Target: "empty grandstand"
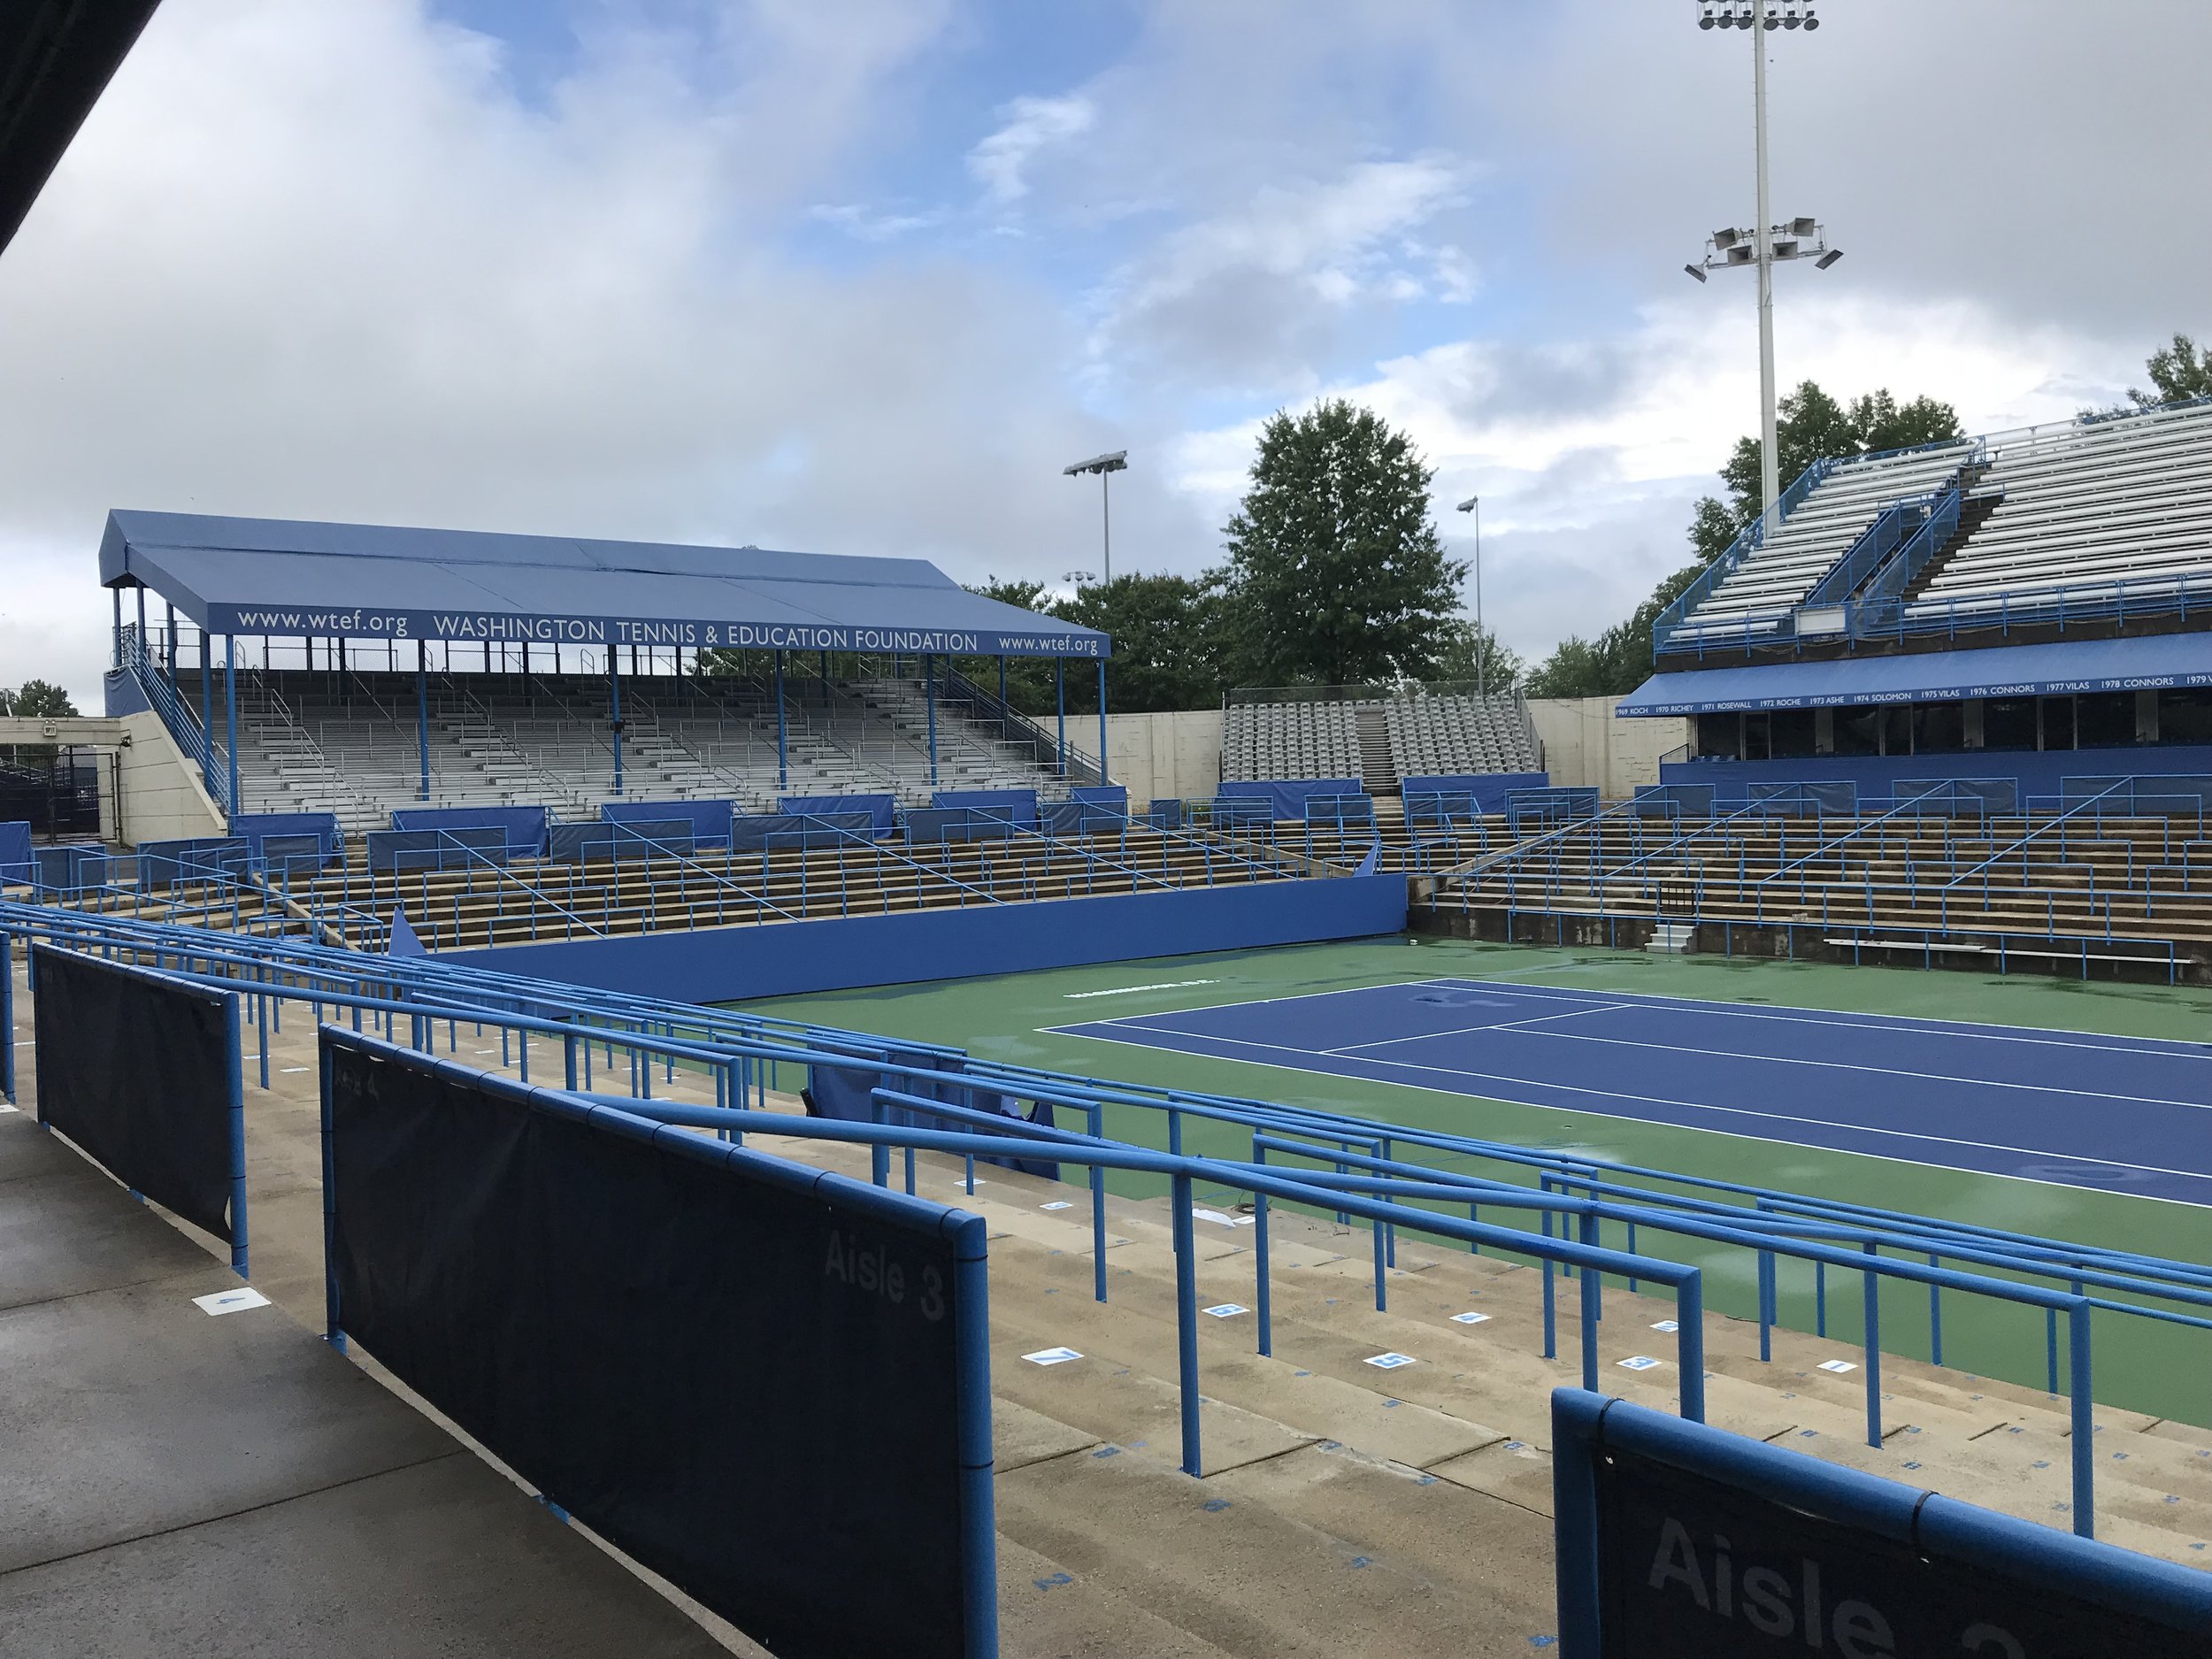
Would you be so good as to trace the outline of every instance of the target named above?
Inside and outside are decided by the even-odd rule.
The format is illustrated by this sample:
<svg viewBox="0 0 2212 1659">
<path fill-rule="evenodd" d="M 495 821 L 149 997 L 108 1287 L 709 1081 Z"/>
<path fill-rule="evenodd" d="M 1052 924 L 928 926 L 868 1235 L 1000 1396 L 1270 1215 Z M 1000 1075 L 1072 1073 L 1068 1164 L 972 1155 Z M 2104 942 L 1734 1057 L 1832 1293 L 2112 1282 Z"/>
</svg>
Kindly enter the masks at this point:
<svg viewBox="0 0 2212 1659">
<path fill-rule="evenodd" d="M 1396 795 L 1403 777 L 1540 772 L 1541 753 L 1525 705 L 1517 696 L 1479 696 L 1465 687 L 1416 686 L 1402 687 L 1295 688 L 1233 693 L 1225 710 L 1221 777 L 1226 781 L 1358 778 L 1370 795 Z"/>
<path fill-rule="evenodd" d="M 2212 594 L 2212 404 L 2199 401 L 2123 416 L 2085 416 L 2070 422 L 1866 458 L 1816 462 L 1656 623 L 1654 647 L 1663 667 L 1684 657 L 1827 654 L 1873 647 L 1939 649 L 1963 637 L 2036 639 L 2088 629 L 2106 634 L 2179 625 Z"/>
</svg>

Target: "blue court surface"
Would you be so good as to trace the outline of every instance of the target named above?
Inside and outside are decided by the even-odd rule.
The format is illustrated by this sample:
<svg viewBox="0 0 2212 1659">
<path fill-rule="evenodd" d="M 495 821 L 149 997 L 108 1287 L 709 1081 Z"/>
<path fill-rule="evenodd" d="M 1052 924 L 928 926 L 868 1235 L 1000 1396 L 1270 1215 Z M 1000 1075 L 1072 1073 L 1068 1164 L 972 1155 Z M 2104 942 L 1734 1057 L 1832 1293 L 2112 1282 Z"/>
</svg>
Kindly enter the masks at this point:
<svg viewBox="0 0 2212 1659">
<path fill-rule="evenodd" d="M 1109 1019 L 1053 1028 L 1071 1035 L 1912 1162 L 2212 1206 L 2212 1045 L 1448 979 Z"/>
</svg>

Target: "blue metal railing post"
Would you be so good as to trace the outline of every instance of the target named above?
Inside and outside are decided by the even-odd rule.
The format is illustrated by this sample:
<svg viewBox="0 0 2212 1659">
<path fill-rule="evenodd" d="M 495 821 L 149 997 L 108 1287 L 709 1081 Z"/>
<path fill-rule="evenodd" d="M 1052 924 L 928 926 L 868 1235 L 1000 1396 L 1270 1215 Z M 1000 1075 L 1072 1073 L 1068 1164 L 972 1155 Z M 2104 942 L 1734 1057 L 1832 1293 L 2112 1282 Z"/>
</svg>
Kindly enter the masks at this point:
<svg viewBox="0 0 2212 1659">
<path fill-rule="evenodd" d="M 779 649 L 774 654 L 774 695 L 776 703 L 777 731 L 778 780 L 780 788 L 787 787 L 787 735 L 784 675 L 784 652 Z"/>
<path fill-rule="evenodd" d="M 1107 1234 L 1105 1171 L 1102 1165 L 1093 1164 L 1088 1176 L 1091 1202 L 1094 1265 L 1094 1300 L 1103 1304 L 1108 1299 L 1106 1257 Z M 1094 1102 L 1088 1107 L 1086 1127 L 1092 1138 L 1103 1140 L 1102 1107 Z"/>
<path fill-rule="evenodd" d="M 2094 1537 L 2093 1513 L 2094 1424 L 2091 1384 L 2092 1354 L 2089 1304 L 2085 1299 L 2069 1314 L 2071 1466 L 2074 1532 L 2085 1538 Z"/>
<path fill-rule="evenodd" d="M 418 640 L 418 732 L 419 777 L 418 798 L 426 802 L 430 797 L 428 749 L 426 641 Z"/>
<path fill-rule="evenodd" d="M 1183 1471 L 1196 1479 L 1203 1476 L 1201 1442 L 1197 1316 L 1192 1179 L 1187 1172 L 1171 1177 L 1173 1245 L 1176 1265 L 1178 1346 Z"/>
<path fill-rule="evenodd" d="M 623 726 L 620 700 L 618 648 L 610 643 L 608 650 L 611 727 L 613 763 L 612 792 L 618 796 L 624 793 L 623 749 Z"/>
<path fill-rule="evenodd" d="M 0 1048 L 0 1094 L 11 1103 L 17 1103 L 14 1027 L 12 971 L 12 935 L 9 930 L 0 927 L 0 1043 L 5 1046 Z"/>
<path fill-rule="evenodd" d="M 955 1324 L 956 1438 L 958 1445 L 964 1652 L 979 1659 L 997 1659 L 998 1635 L 994 1477 L 995 1468 L 989 1350 L 987 1224 L 980 1217 L 963 1215 L 952 1230 L 954 1254 L 953 1312 Z"/>
<path fill-rule="evenodd" d="M 935 683 L 933 657 L 925 653 L 921 658 L 925 688 L 929 779 L 933 788 L 939 783 Z"/>
<path fill-rule="evenodd" d="M 1256 1315 L 1258 1329 L 1257 1351 L 1263 1356 L 1271 1356 L 1271 1298 L 1268 1197 L 1263 1191 L 1254 1195 Z M 1252 1156 L 1255 1164 L 1264 1164 L 1265 1148 L 1256 1146 Z"/>
<path fill-rule="evenodd" d="M 204 626 L 199 634 L 200 672 L 202 699 L 202 747 L 201 755 L 203 780 L 211 795 L 221 787 L 215 773 L 212 747 L 212 658 L 211 637 Z"/>
<path fill-rule="evenodd" d="M 241 1008 L 238 993 L 227 995 L 226 1041 L 228 1095 L 229 1212 L 232 1268 L 242 1278 L 249 1274 L 249 1237 L 247 1214 L 246 1164 Z M 266 1087 L 266 1065 L 265 1048 L 263 1087 Z"/>
<path fill-rule="evenodd" d="M 226 805 L 226 827 L 240 815 L 239 772 L 237 748 L 237 710 L 235 672 L 235 635 L 226 634 L 226 687 L 227 788 Z"/>
<path fill-rule="evenodd" d="M 334 1052 L 325 1047 L 319 1055 L 321 1181 L 324 1229 L 326 1299 L 326 1339 L 341 1355 L 346 1351 L 335 1252 L 336 1229 L 333 1112 L 334 1074 Z"/>
<path fill-rule="evenodd" d="M 1882 1443 L 1880 1379 L 1879 1292 L 1880 1275 L 1870 1267 L 1863 1274 L 1864 1369 L 1868 1444 L 1878 1450 Z M 1870 1258 L 1878 1255 L 1878 1246 L 1870 1240 L 1863 1247 Z"/>
</svg>

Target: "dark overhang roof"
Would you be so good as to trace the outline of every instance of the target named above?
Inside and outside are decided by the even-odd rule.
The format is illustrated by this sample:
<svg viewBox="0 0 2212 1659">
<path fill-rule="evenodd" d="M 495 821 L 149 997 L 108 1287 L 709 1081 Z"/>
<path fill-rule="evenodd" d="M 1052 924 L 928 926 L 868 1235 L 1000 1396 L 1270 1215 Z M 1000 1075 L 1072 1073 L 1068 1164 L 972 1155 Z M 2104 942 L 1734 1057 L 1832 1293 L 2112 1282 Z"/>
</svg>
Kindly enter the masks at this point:
<svg viewBox="0 0 2212 1659">
<path fill-rule="evenodd" d="M 0 0 L 0 250 L 9 243 L 83 121 L 157 8 L 159 0 Z"/>
<path fill-rule="evenodd" d="M 2196 632 L 1864 657 L 1743 665 L 1656 674 L 1617 705 L 1618 716 L 1667 716 L 1738 710 L 1859 706 L 1932 701 L 2212 686 L 2212 634 Z"/>
<path fill-rule="evenodd" d="M 969 593 L 927 561 L 417 528 L 240 518 L 118 510 L 111 513 L 99 555 L 104 586 L 145 585 L 214 634 L 449 640 L 1098 657 L 1110 652 L 1107 635 Z"/>
</svg>

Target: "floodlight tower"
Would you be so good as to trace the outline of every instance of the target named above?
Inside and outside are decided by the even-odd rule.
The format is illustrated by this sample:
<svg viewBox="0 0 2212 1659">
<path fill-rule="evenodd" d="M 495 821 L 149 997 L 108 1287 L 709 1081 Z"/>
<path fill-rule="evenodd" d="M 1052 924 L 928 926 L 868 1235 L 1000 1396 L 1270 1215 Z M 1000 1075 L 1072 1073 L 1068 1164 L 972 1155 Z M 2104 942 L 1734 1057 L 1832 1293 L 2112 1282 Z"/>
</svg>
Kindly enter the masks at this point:
<svg viewBox="0 0 2212 1659">
<path fill-rule="evenodd" d="M 1111 472 L 1127 469 L 1126 451 L 1118 451 L 1098 456 L 1064 468 L 1064 476 L 1074 476 L 1094 473 L 1102 478 L 1102 526 L 1104 536 L 1103 560 L 1103 580 L 1110 586 L 1111 581 L 1110 559 L 1110 511 L 1109 493 L 1109 480 Z"/>
<path fill-rule="evenodd" d="M 1481 552 L 1479 495 L 1471 495 L 1458 504 L 1457 511 L 1474 514 L 1475 552 L 1474 559 L 1478 684 L 1479 696 L 1486 702 L 1486 636 L 1483 634 L 1481 589 Z"/>
<path fill-rule="evenodd" d="M 1778 227 L 1770 219 L 1765 34 L 1777 28 L 1816 30 L 1816 0 L 1698 0 L 1701 29 L 1737 27 L 1750 33 L 1753 46 L 1756 188 L 1755 219 L 1748 233 L 1732 228 L 1715 234 L 1701 261 L 1685 267 L 1701 284 L 1709 270 L 1755 265 L 1758 275 L 1761 389 L 1763 511 L 1772 511 L 1779 496 L 1777 403 L 1772 321 L 1772 267 L 1778 259 L 1814 257 L 1818 269 L 1829 269 L 1842 255 L 1826 245 L 1824 229 L 1812 219 L 1797 219 Z"/>
</svg>

